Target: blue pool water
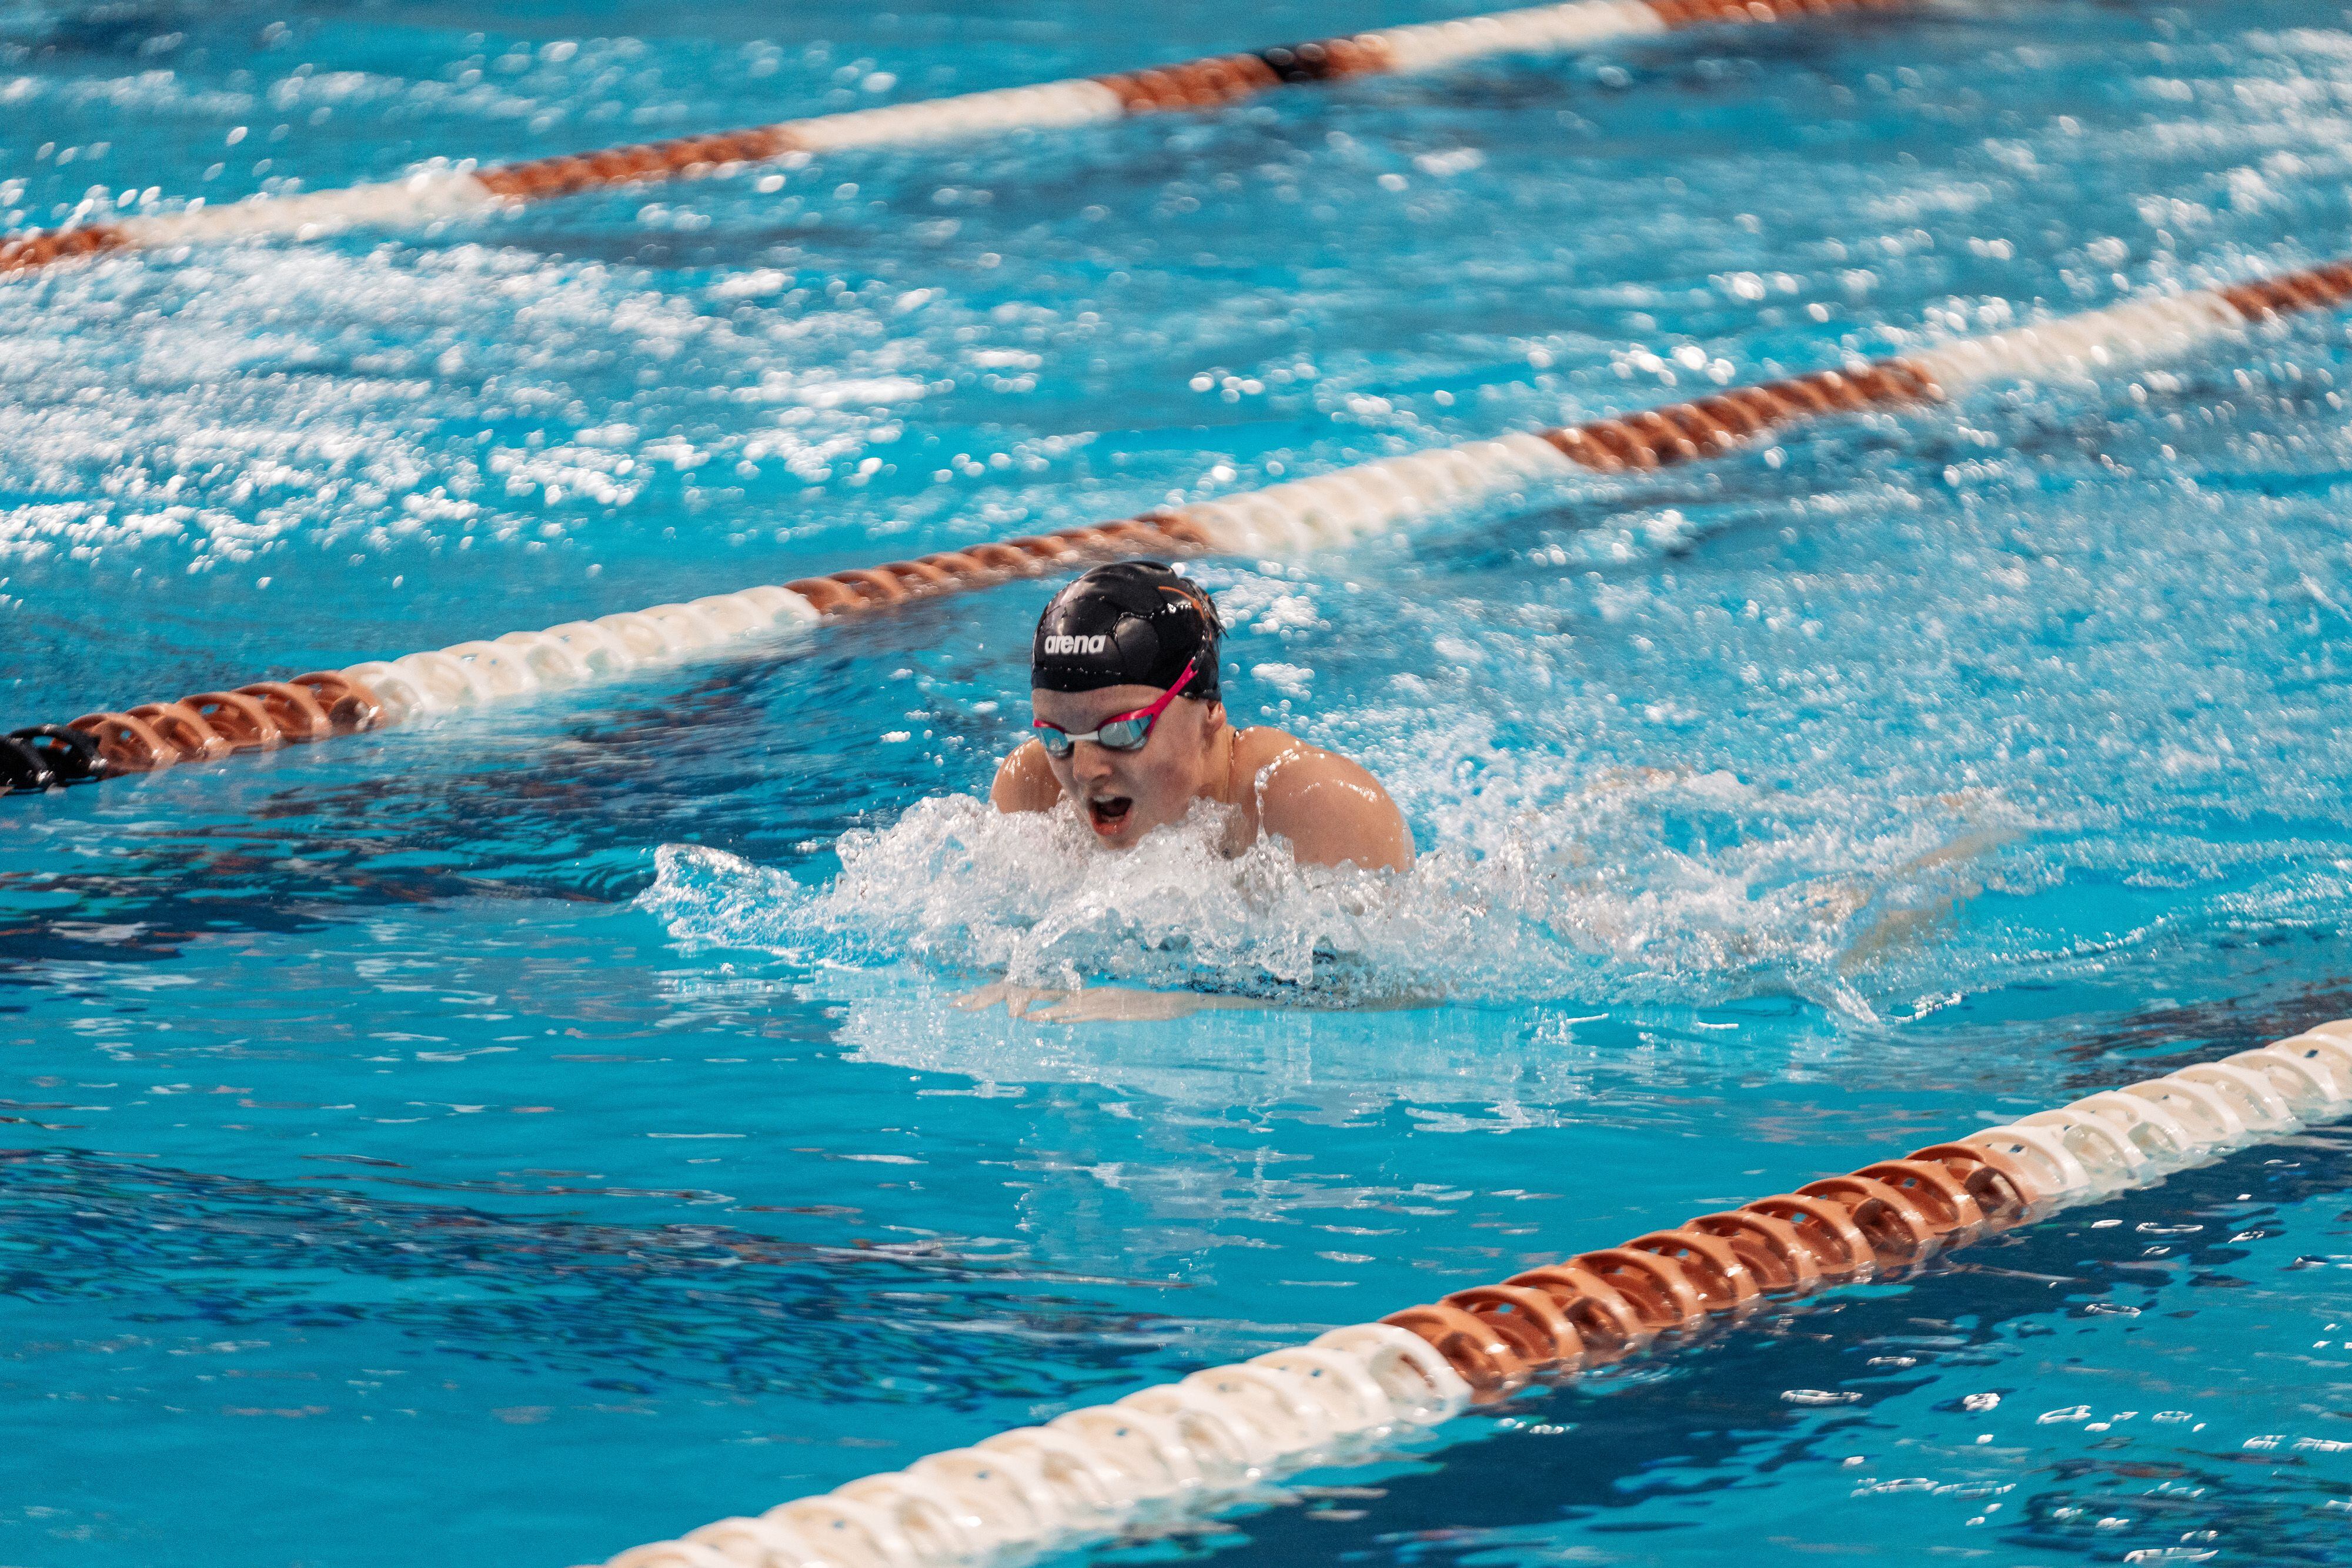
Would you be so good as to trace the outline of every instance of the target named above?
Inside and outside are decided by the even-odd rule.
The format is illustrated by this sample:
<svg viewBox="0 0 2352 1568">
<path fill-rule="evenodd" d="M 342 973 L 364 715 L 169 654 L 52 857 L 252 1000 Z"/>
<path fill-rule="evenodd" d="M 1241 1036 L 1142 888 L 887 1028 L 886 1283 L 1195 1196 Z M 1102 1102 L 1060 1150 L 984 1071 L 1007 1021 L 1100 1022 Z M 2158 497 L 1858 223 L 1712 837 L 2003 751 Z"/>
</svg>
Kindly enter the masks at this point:
<svg viewBox="0 0 2352 1568">
<path fill-rule="evenodd" d="M 2347 323 L 2324 316 L 2136 378 L 1988 393 L 1928 415 L 1830 425 L 1712 465 L 1561 489 L 1338 557 L 1199 566 L 1232 619 L 1234 706 L 1364 758 L 1404 806 L 1424 861 L 1402 886 L 1215 864 L 1174 835 L 1129 862 L 1076 861 L 969 803 L 1025 722 L 1023 650 L 1043 589 L 1018 585 L 480 716 L 1 805 L 0 1562 L 45 1567 L 580 1562 L 2070 1097 L 2351 1013 L 2352 562 Z M 2352 40 L 2336 10 L 2265 0 L 2230 10 L 2056 0 L 1691 37 L 1273 96 L 1236 109 L 584 198 L 424 231 L 126 258 L 0 284 L 0 723 L 34 721 L 1147 508 L 1417 446 L 1614 411 L 1916 340 L 2341 254 L 2352 234 Z M 1463 1423 L 1365 1469 L 1320 1473 L 1202 1533 L 1085 1555 L 1398 1563 L 2352 1562 L 2352 1140 L 2315 1133 Z M 9 225 L 734 125 L 1450 14 L 1433 0 L 1128 8 L 1082 0 L 887 14 L 849 5 L 307 8 L 95 3 L 0 7 L 0 214 Z M 956 995 L 1000 975 L 1445 998 L 1411 1010 L 1291 1009 L 1073 1030 L 956 1010 Z"/>
</svg>

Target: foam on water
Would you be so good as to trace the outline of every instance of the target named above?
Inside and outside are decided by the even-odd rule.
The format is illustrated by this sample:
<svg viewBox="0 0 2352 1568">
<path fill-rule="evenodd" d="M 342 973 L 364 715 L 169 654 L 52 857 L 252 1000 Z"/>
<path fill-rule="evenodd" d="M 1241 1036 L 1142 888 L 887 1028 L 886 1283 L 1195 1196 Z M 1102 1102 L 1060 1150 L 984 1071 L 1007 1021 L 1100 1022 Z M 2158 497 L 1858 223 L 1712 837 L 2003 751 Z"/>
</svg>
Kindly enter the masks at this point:
<svg viewBox="0 0 2352 1568">
<path fill-rule="evenodd" d="M 1791 993 L 1866 1018 L 1874 1009 L 1852 980 L 1941 910 L 1979 889 L 1984 858 L 2030 824 L 1988 794 L 1880 803 L 1843 791 L 1804 796 L 1759 789 L 1728 775 L 1610 770 L 1552 806 L 1527 810 L 1438 843 L 1404 873 L 1297 865 L 1285 841 L 1269 838 L 1230 861 L 1218 855 L 1219 808 L 1208 804 L 1122 854 L 1099 851 L 1066 812 L 1006 817 L 961 793 L 920 802 L 892 825 L 844 836 L 839 876 L 817 888 L 723 852 L 673 844 L 658 852 L 656 881 L 639 901 L 688 946 L 764 949 L 796 964 L 918 964 L 1034 987 L 1184 987 L 1339 1006 L 1378 1000 L 1716 1000 Z"/>
<path fill-rule="evenodd" d="M 0 1299 L 19 1424 L 0 1559 L 104 1568 L 268 1559 L 376 1568 L 430 1552 L 583 1562 L 1115 1393 L 2340 1015 L 2352 888 L 2346 321 L 2315 314 L 2131 376 L 2018 384 L 1680 469 L 1592 477 L 1309 559 L 1197 563 L 1229 617 L 1233 715 L 1357 757 L 1391 787 L 1424 854 L 1395 880 L 1211 856 L 1199 824 L 1116 860 L 1050 821 L 1002 821 L 973 798 L 1023 728 L 1034 583 L 826 626 L 819 636 L 447 721 L 24 801 L 0 833 L 0 1032 L 11 1053 L 0 1212 L 37 1284 Z M 2063 1 L 1748 29 L 1273 94 L 1229 111 L 887 151 L 429 223 L 103 257 L 0 286 L 0 688 L 16 724 L 1170 506 L 2319 259 L 2352 234 L 2352 46 L 2306 5 L 2155 10 Z M 2074 1563 L 2192 1550 L 2326 1556 L 2344 1461 L 2291 1446 L 2347 1436 L 2330 1222 L 2346 1156 L 2310 1140 L 2210 1168 L 1966 1268 L 1751 1322 L 1620 1388 L 1507 1415 L 1510 1448 L 1227 1523 L 1225 1563 L 1639 1556 L 1678 1566 L 1822 1548 Z M 14 228 L 399 179 L 442 158 L 499 161 L 1071 76 L 1476 8 L 1465 0 L 950 6 L 472 7 L 461 15 L 0 0 L 0 221 Z M 949 1002 L 1001 975 L 1323 1003 L 1087 1030 Z M 2090 1427 L 2037 1419 L 2100 1397 Z"/>
</svg>

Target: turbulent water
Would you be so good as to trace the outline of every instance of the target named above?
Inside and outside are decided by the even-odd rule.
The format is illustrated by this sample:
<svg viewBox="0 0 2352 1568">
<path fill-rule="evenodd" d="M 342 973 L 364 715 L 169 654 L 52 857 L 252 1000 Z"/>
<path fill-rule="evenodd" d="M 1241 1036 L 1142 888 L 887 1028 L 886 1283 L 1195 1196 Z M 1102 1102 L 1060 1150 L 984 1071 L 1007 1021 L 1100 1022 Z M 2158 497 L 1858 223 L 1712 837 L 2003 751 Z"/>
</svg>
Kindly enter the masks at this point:
<svg viewBox="0 0 2352 1568">
<path fill-rule="evenodd" d="M 1031 987 L 1196 987 L 1330 1007 L 1378 1000 L 1727 1000 L 1751 995 L 1793 995 L 1871 1016 L 1854 976 L 1881 978 L 1916 931 L 1981 891 L 2000 846 L 2030 824 L 1990 799 L 1901 802 L 1874 822 L 1857 821 L 1853 797 L 1784 798 L 1722 774 L 1607 777 L 1578 799 L 1503 816 L 1473 840 L 1432 849 L 1406 873 L 1298 866 L 1279 837 L 1224 860 L 1220 809 L 1208 804 L 1124 854 L 1100 851 L 1069 812 L 1003 818 L 982 800 L 954 794 L 919 803 L 887 829 L 852 831 L 835 846 L 843 870 L 816 890 L 719 850 L 665 846 L 655 884 L 638 901 L 691 947 L 755 947 L 799 964 L 882 964 L 899 959 Z"/>
<path fill-rule="evenodd" d="M 583 1563 L 1177 1375 L 2352 1011 L 2352 427 L 2347 320 L 2317 312 L 2158 365 L 1815 426 L 1713 462 L 1540 488 L 1334 555 L 1192 563 L 1233 624 L 1223 685 L 1235 716 L 1360 758 L 1399 800 L 1420 855 L 1402 876 L 1299 871 L 1276 843 L 1223 861 L 1195 823 L 1121 857 L 980 802 L 1028 721 L 1025 648 L 1046 584 L 1012 584 L 469 716 L 0 806 L 0 1561 L 71 1568 L 216 1561 L 379 1568 L 425 1556 Z M 1582 418 L 2352 249 L 2352 37 L 2337 13 L 2277 0 L 2227 10 L 2055 0 L 1701 33 L 1273 94 L 1231 110 L 823 160 L 425 225 L 115 257 L 0 283 L 0 724 L 10 727 L 1218 496 L 1391 453 Z M 1243 1563 L 1920 1560 L 2335 1562 L 2351 1477 L 2340 1136 L 2308 1136 L 1570 1389 L 1486 1411 L 1422 1455 L 1326 1476 L 1186 1544 Z M 278 9 L 248 0 L 0 3 L 0 221 L 14 228 L 755 123 L 1461 13 L 1451 0 L 1105 5 Z M 1077 1027 L 955 1002 L 1003 981 L 1286 1004 Z"/>
</svg>

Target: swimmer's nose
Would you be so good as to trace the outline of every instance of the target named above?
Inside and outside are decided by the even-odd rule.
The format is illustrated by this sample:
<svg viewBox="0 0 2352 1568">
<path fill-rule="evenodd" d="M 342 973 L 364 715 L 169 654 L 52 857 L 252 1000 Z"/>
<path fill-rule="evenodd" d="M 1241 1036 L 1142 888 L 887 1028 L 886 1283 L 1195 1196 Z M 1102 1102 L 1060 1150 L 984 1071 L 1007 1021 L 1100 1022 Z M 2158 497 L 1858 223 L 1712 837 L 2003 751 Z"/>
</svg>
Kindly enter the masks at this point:
<svg viewBox="0 0 2352 1568">
<path fill-rule="evenodd" d="M 1080 779 L 1092 781 L 1108 779 L 1114 771 L 1110 758 L 1106 748 L 1092 741 L 1079 741 L 1076 746 L 1073 765 L 1074 774 Z"/>
</svg>

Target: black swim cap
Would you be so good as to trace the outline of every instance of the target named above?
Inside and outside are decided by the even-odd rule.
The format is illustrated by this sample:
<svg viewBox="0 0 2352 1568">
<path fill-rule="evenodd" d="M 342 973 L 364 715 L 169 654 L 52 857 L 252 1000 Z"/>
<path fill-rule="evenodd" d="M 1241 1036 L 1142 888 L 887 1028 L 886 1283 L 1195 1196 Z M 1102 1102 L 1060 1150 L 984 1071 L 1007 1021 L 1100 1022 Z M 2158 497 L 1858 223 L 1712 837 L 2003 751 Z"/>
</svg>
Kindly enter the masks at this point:
<svg viewBox="0 0 2352 1568">
<path fill-rule="evenodd" d="M 1060 591 L 1042 613 L 1033 643 L 1032 687 L 1061 692 L 1080 692 L 1125 684 L 1168 688 L 1197 660 L 1197 672 L 1181 695 L 1207 701 L 1219 691 L 1219 640 L 1223 627 L 1207 593 L 1162 562 L 1132 559 L 1093 568 Z"/>
</svg>

